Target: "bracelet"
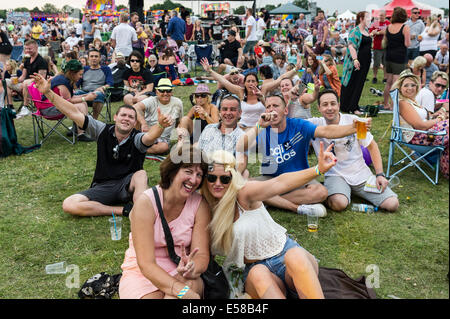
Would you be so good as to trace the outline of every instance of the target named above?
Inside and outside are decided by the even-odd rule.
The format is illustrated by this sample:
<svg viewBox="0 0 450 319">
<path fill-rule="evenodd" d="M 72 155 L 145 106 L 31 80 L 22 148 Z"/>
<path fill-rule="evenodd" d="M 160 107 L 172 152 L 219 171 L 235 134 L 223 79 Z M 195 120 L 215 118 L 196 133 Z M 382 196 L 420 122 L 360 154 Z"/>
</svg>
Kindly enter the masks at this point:
<svg viewBox="0 0 450 319">
<path fill-rule="evenodd" d="M 383 172 L 381 173 L 376 174 L 376 177 L 383 176 L 381 177 L 385 177 L 385 174 Z"/>
<path fill-rule="evenodd" d="M 318 165 L 315 166 L 315 171 L 318 176 L 322 176 L 324 174 L 320 172 Z"/>
<path fill-rule="evenodd" d="M 85 103 L 86 102 L 85 97 L 81 97 L 83 103 L 84 102 Z"/>
<path fill-rule="evenodd" d="M 159 123 L 157 123 L 160 128 L 165 129 L 165 127 L 158 122 Z"/>
<path fill-rule="evenodd" d="M 257 132 L 257 133 L 262 130 L 262 129 L 259 123 L 256 124 Z"/>
<path fill-rule="evenodd" d="M 186 285 L 185 287 L 181 289 L 179 293 L 177 294 L 177 298 L 180 299 L 182 299 L 185 294 L 187 293 L 190 288 L 190 287 Z"/>
</svg>

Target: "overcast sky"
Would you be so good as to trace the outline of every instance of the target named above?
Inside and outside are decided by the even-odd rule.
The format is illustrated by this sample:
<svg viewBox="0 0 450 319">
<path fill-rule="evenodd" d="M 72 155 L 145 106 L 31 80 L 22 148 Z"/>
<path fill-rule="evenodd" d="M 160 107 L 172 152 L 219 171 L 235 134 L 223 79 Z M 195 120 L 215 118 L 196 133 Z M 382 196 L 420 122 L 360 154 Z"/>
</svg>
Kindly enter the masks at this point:
<svg viewBox="0 0 450 319">
<path fill-rule="evenodd" d="M 370 3 L 380 7 L 389 2 L 388 0 L 338 0 L 334 1 L 326 0 L 316 0 L 318 6 L 331 14 L 336 10 L 341 13 L 348 9 L 354 12 L 364 10 Z M 19 7 L 26 7 L 30 9 L 34 8 L 36 6 L 41 7 L 46 3 L 53 3 L 58 9 L 67 4 L 73 7 L 81 8 L 85 6 L 87 0 L 12 0 L 0 0 L 0 9 L 13 9 Z M 429 4 L 436 7 L 444 7 L 448 8 L 448 0 L 419 0 L 420 2 Z M 191 7 L 192 5 L 196 8 L 208 1 L 181 1 L 171 0 L 174 2 L 178 2 L 182 4 L 186 7 Z M 259 7 L 267 4 L 292 2 L 289 0 L 257 0 L 257 7 Z M 156 3 L 162 3 L 164 0 L 144 0 L 144 10 Z M 230 2 L 232 7 L 236 7 L 243 4 L 251 7 L 252 1 L 246 2 Z M 116 5 L 121 4 L 128 5 L 128 0 L 116 0 Z"/>
</svg>

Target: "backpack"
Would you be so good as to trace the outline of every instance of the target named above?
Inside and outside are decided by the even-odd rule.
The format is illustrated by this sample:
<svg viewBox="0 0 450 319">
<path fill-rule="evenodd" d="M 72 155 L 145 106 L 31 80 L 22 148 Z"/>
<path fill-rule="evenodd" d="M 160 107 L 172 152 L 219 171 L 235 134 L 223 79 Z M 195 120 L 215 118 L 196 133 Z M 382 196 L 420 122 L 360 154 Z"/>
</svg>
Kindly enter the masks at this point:
<svg viewBox="0 0 450 319">
<path fill-rule="evenodd" d="M 4 107 L 0 109 L 1 120 L 0 123 L 0 158 L 9 156 L 10 154 L 20 155 L 24 153 L 28 153 L 40 147 L 40 143 L 30 147 L 23 147 L 19 144 L 17 140 L 17 136 L 13 120 L 17 116 L 14 110 L 8 107 Z"/>
</svg>

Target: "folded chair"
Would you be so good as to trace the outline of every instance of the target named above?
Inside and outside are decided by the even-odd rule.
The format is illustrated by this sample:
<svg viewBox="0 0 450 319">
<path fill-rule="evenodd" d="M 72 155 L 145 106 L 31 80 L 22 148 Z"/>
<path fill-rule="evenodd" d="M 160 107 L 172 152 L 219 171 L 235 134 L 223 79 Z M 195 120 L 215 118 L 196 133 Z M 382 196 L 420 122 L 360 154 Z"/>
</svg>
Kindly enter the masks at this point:
<svg viewBox="0 0 450 319">
<path fill-rule="evenodd" d="M 388 165 L 386 174 L 388 178 L 397 175 L 409 167 L 415 167 L 434 185 L 438 184 L 440 158 L 444 150 L 445 150 L 444 145 L 418 145 L 405 142 L 403 138 L 403 132 L 407 131 L 411 131 L 415 133 L 423 133 L 428 134 L 431 138 L 446 135 L 446 131 L 437 132 L 433 131 L 425 131 L 402 127 L 400 125 L 399 103 L 398 96 L 398 91 L 397 89 L 390 92 L 393 103 L 393 121 L 390 141 Z M 404 157 L 394 163 L 394 153 L 397 148 L 404 156 Z M 424 164 L 432 170 L 434 176 L 427 174 L 420 164 Z M 395 166 L 403 166 L 394 172 L 391 172 Z"/>
<path fill-rule="evenodd" d="M 207 58 L 210 65 L 213 65 L 214 60 L 212 54 L 213 56 L 213 46 L 210 44 L 199 44 L 194 46 L 195 58 L 196 56 L 195 66 L 201 66 L 201 63 L 200 63 L 203 58 Z M 194 75 L 195 77 L 197 73 L 196 71 L 196 67 L 194 67 Z"/>
<path fill-rule="evenodd" d="M 66 132 L 62 133 L 57 130 L 58 126 L 62 126 L 69 132 L 73 131 L 68 127 L 63 122 L 66 117 L 63 113 L 55 116 L 46 116 L 42 114 L 42 111 L 49 108 L 53 106 L 38 90 L 34 82 L 28 86 L 28 91 L 31 97 L 33 105 L 36 109 L 36 111 L 32 113 L 33 127 L 35 142 L 37 144 L 43 144 L 46 139 L 54 132 L 71 144 L 76 144 L 76 134 L 72 134 L 72 141 L 65 136 Z M 39 134 L 41 134 L 43 140 L 39 141 Z M 45 130 L 46 126 L 49 130 L 46 134 Z"/>
<path fill-rule="evenodd" d="M 17 45 L 13 46 L 13 49 L 11 53 L 11 59 L 15 60 L 17 62 L 21 62 L 23 57 L 23 45 Z"/>
</svg>

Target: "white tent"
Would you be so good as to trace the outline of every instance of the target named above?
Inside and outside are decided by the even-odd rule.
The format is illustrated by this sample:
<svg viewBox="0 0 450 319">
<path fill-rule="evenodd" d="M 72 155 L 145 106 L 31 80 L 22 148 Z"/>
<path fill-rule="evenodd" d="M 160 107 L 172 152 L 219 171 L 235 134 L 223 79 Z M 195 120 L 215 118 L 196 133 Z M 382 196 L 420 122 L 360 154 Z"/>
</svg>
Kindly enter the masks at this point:
<svg viewBox="0 0 450 319">
<path fill-rule="evenodd" d="M 356 19 L 356 14 L 353 13 L 349 10 L 348 10 L 343 13 L 337 16 L 337 19 Z"/>
<path fill-rule="evenodd" d="M 437 15 L 441 14 L 443 18 L 444 16 L 444 10 L 438 8 L 430 5 L 428 4 L 422 3 L 417 1 L 413 1 L 414 5 L 415 3 L 419 9 L 424 9 L 429 10 L 431 11 L 431 15 Z"/>
</svg>

